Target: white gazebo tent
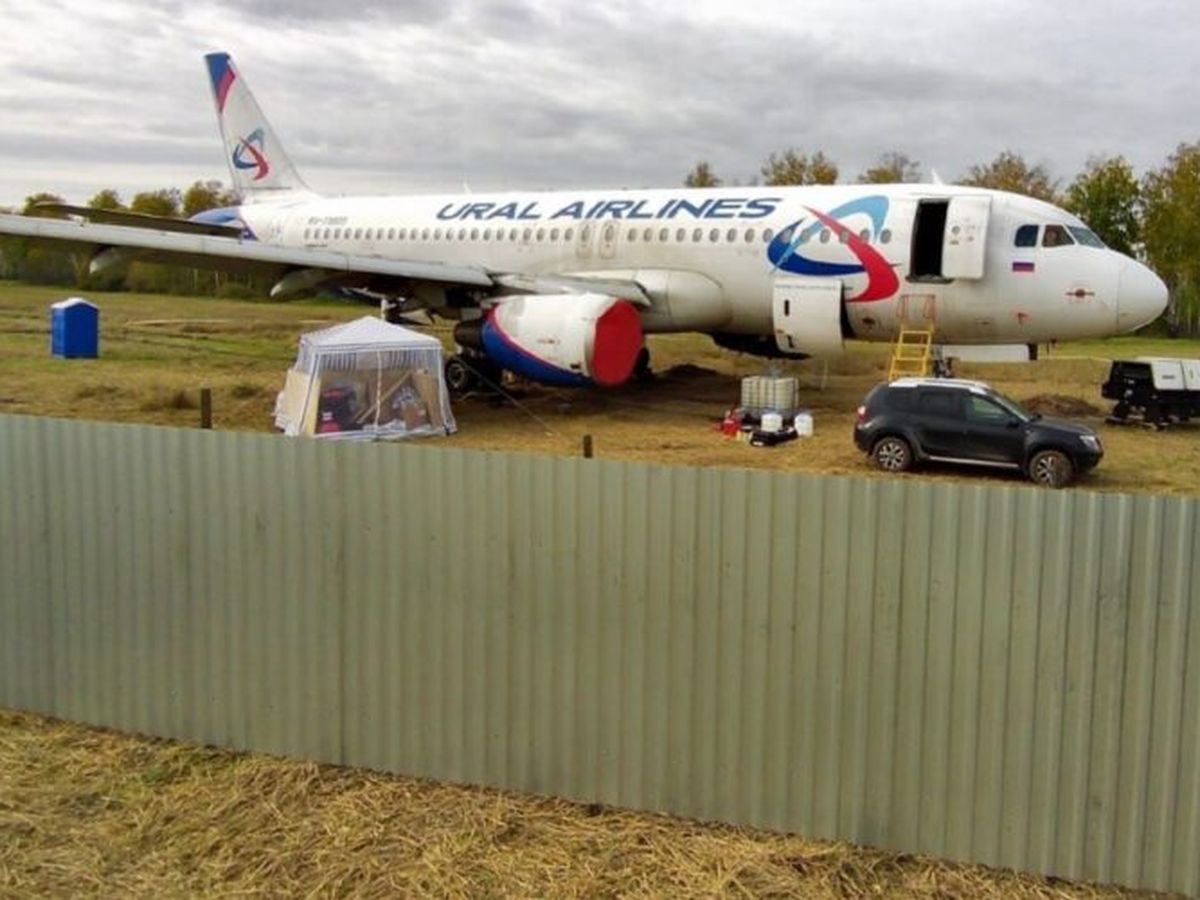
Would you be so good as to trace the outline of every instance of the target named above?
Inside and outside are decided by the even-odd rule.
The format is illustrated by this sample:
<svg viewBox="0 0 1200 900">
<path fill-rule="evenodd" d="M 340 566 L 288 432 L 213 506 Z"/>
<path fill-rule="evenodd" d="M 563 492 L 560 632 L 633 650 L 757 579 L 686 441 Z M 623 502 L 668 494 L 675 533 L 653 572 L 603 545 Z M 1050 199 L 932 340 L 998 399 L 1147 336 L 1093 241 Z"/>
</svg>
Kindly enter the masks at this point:
<svg viewBox="0 0 1200 900">
<path fill-rule="evenodd" d="M 285 388 L 276 398 L 275 425 L 286 434 L 348 439 L 380 439 L 450 433 L 456 430 L 443 375 L 443 349 L 436 338 L 368 316 L 357 320 L 301 336 L 297 360 L 287 374 Z"/>
</svg>

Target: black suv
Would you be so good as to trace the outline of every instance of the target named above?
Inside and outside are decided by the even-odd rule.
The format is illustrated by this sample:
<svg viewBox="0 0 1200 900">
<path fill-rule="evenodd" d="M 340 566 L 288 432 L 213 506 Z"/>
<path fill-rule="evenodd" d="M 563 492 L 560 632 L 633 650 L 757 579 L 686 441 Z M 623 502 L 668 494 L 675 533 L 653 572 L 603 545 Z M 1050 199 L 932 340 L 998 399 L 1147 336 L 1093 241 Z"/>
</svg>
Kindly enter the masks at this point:
<svg viewBox="0 0 1200 900">
<path fill-rule="evenodd" d="M 854 432 L 855 443 L 886 471 L 904 471 L 916 462 L 931 461 L 993 466 L 1023 471 L 1034 483 L 1057 488 L 1097 465 L 1104 452 L 1096 431 L 1069 421 L 1041 418 L 981 382 L 938 378 L 904 378 L 872 388 L 859 410 Z"/>
</svg>

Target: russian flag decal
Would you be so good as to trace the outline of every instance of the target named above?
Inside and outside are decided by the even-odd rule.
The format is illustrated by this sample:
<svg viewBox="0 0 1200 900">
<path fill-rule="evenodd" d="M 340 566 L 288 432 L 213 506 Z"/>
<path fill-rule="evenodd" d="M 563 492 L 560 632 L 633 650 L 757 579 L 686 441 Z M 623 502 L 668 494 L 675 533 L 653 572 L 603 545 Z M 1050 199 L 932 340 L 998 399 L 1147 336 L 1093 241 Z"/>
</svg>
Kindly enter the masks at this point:
<svg viewBox="0 0 1200 900">
<path fill-rule="evenodd" d="M 1014 261 L 1012 264 L 1012 271 L 1014 272 L 1033 273 L 1035 270 L 1035 266 L 1033 262 L 1025 261 Z"/>
</svg>

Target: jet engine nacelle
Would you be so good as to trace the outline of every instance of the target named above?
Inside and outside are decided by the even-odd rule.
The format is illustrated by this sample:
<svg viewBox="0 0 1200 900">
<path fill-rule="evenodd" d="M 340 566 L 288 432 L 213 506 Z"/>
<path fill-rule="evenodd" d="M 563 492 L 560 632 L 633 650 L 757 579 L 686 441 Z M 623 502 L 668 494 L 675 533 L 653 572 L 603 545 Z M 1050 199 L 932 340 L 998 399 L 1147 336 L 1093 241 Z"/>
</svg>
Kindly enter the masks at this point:
<svg viewBox="0 0 1200 900">
<path fill-rule="evenodd" d="M 559 295 L 518 295 L 505 298 L 486 315 L 480 334 L 484 354 L 503 368 L 540 382 L 571 386 L 617 386 L 628 380 L 633 373 L 643 344 L 643 335 L 639 313 L 629 301 L 600 294 L 563 294 Z"/>
</svg>

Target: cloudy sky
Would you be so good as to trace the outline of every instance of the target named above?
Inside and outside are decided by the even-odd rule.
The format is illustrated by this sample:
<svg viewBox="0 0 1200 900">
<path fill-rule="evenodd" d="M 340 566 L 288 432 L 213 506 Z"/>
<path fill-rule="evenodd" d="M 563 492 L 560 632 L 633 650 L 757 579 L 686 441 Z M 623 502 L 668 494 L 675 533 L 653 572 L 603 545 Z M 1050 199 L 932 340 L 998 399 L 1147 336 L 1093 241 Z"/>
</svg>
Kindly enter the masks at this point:
<svg viewBox="0 0 1200 900">
<path fill-rule="evenodd" d="M 0 205 L 19 205 L 27 194 L 46 189 L 83 203 L 101 188 L 116 187 L 123 195 L 215 178 L 229 182 L 201 56 L 212 50 L 229 50 L 310 186 L 331 194 L 514 188 L 670 186 L 703 158 L 727 181 L 751 180 L 769 152 L 790 147 L 829 154 L 849 181 L 884 152 L 900 150 L 948 180 L 1010 148 L 1068 181 L 1094 153 L 1125 154 L 1139 171 L 1159 165 L 1179 142 L 1200 140 L 1200 93 L 1194 43 L 1200 31 L 1200 4 L 1192 0 L 908 0 L 905 4 L 843 0 L 777 2 L 516 0 L 230 0 L 139 2 L 131 0 L 0 0 Z"/>
</svg>

